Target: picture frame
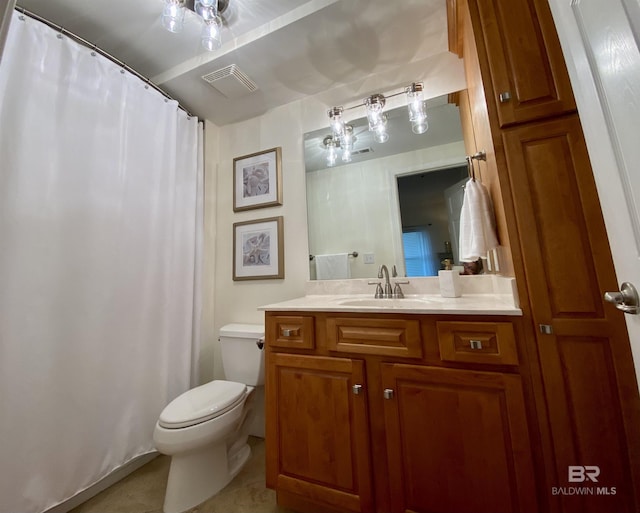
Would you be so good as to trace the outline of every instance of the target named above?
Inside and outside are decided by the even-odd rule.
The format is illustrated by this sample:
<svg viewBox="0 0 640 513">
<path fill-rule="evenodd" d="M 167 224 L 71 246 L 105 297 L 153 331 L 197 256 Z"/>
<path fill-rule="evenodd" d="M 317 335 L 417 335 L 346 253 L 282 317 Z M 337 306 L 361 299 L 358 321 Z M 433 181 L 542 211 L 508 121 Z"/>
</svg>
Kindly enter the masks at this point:
<svg viewBox="0 0 640 513">
<path fill-rule="evenodd" d="M 273 206 L 282 205 L 282 181 L 281 158 L 281 146 L 263 151 L 239 157 L 233 159 L 234 180 L 233 201 L 233 208 L 234 212 Z"/>
<path fill-rule="evenodd" d="M 283 216 L 233 223 L 233 281 L 264 279 L 284 279 L 284 250 L 283 227 Z"/>
</svg>

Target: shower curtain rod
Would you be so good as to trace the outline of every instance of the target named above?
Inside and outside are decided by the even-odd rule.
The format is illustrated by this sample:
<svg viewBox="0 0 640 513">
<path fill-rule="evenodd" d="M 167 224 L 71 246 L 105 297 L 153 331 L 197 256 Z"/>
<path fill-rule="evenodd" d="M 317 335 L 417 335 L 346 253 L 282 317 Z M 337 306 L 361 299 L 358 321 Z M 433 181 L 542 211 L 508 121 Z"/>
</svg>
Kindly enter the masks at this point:
<svg viewBox="0 0 640 513">
<path fill-rule="evenodd" d="M 16 4 L 15 10 L 22 14 L 30 17 L 47 25 L 53 29 L 96 52 L 110 60 L 143 81 L 147 85 L 151 87 L 160 93 L 169 100 L 178 101 L 152 82 L 149 78 L 144 76 L 129 66 L 101 48 L 97 47 L 97 45 L 86 40 L 61 26 L 54 23 Z M 178 107 L 186 113 L 190 117 L 197 117 L 192 114 L 178 102 Z"/>
</svg>

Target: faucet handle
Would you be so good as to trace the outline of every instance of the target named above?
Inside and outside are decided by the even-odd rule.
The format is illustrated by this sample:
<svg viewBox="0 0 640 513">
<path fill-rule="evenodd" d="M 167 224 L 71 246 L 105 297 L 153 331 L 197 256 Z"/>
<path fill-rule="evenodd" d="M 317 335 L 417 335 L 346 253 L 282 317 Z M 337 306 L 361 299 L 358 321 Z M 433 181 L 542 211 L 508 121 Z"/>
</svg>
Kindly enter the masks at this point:
<svg viewBox="0 0 640 513">
<path fill-rule="evenodd" d="M 396 281 L 394 286 L 393 297 L 398 298 L 400 299 L 405 297 L 403 292 L 400 286 L 400 284 L 407 284 L 411 283 L 407 280 L 408 281 Z"/>
<path fill-rule="evenodd" d="M 396 265 L 393 265 L 392 270 L 392 277 L 396 277 L 398 276 L 397 272 Z"/>
<path fill-rule="evenodd" d="M 381 264 L 378 269 L 378 273 L 377 277 L 380 279 L 384 278 L 383 277 L 383 270 L 382 272 L 383 267 Z M 372 284 L 374 283 L 370 283 L 368 284 Z"/>
<path fill-rule="evenodd" d="M 377 298 L 382 298 L 384 297 L 384 293 L 382 287 L 381 282 L 379 282 L 369 281 L 368 284 L 371 285 L 376 285 L 376 289 L 374 297 Z"/>
</svg>

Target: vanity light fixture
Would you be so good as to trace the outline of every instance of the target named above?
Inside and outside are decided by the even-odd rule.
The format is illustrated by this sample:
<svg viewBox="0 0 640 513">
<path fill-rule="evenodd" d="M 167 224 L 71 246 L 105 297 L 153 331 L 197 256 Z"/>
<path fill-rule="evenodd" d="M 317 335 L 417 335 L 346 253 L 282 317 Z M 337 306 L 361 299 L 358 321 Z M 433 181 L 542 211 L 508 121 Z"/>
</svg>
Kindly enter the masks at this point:
<svg viewBox="0 0 640 513">
<path fill-rule="evenodd" d="M 330 126 L 332 130 L 333 134 L 336 138 L 340 138 L 344 134 L 344 130 L 345 124 L 342 118 L 343 111 L 343 107 L 332 107 L 328 112 L 330 120 Z"/>
<path fill-rule="evenodd" d="M 404 89 L 407 96 L 407 100 L 409 115 L 409 120 L 412 125 L 412 131 L 416 134 L 422 134 L 428 130 L 428 126 L 426 109 L 426 105 L 423 99 L 423 83 L 414 83 Z"/>
<path fill-rule="evenodd" d="M 342 161 L 345 163 L 351 162 L 352 158 L 353 142 L 354 144 L 355 137 L 353 134 L 353 125 L 345 125 L 344 132 L 342 137 L 340 146 L 342 150 Z"/>
<path fill-rule="evenodd" d="M 164 7 L 162 15 L 162 23 L 163 27 L 171 32 L 178 33 L 183 29 L 185 13 L 187 9 L 194 12 L 202 21 L 201 42 L 203 47 L 210 51 L 219 49 L 222 43 L 221 34 L 223 22 L 222 13 L 228 8 L 230 0 L 164 0 Z"/>
<path fill-rule="evenodd" d="M 331 135 L 327 135 L 323 140 L 323 145 L 326 151 L 326 159 L 327 167 L 332 167 L 337 164 L 338 150 L 341 150 L 341 158 L 342 162 L 347 163 L 352 161 L 353 144 L 357 139 L 353 134 L 353 126 L 348 124 L 343 126 L 343 133 L 342 137 L 338 137 L 333 134 Z"/>
<path fill-rule="evenodd" d="M 333 136 L 329 135 L 323 139 L 323 144 L 327 151 L 327 155 L 326 159 L 327 167 L 332 167 L 336 164 L 337 158 L 337 147 L 336 140 Z"/>
<path fill-rule="evenodd" d="M 367 117 L 370 131 L 377 131 L 384 122 L 384 115 L 383 110 L 386 102 L 385 97 L 381 94 L 375 94 L 363 100 L 366 108 Z"/>
<path fill-rule="evenodd" d="M 374 132 L 374 136 L 377 142 L 382 143 L 387 141 L 389 137 L 386 131 L 387 118 L 384 109 L 387 99 L 403 94 L 406 95 L 410 121 L 414 133 L 419 134 L 426 132 L 428 128 L 426 106 L 423 97 L 423 82 L 414 82 L 401 91 L 385 95 L 377 93 L 366 98 L 359 104 L 349 107 L 332 107 L 328 112 L 330 123 L 334 137 L 343 140 L 345 123 L 343 116 L 345 111 L 365 106 L 370 131 Z"/>
</svg>

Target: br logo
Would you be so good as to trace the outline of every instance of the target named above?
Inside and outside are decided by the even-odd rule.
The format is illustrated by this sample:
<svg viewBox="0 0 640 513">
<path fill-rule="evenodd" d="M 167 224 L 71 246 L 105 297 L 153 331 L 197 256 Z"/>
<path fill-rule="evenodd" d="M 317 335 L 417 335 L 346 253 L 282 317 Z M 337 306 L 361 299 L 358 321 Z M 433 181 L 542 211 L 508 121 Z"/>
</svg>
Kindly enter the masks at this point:
<svg viewBox="0 0 640 513">
<path fill-rule="evenodd" d="M 600 470 L 598 466 L 568 466 L 568 482 L 583 482 L 587 481 L 598 482 L 597 478 L 600 474 Z"/>
</svg>

